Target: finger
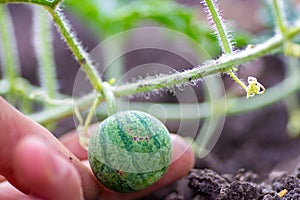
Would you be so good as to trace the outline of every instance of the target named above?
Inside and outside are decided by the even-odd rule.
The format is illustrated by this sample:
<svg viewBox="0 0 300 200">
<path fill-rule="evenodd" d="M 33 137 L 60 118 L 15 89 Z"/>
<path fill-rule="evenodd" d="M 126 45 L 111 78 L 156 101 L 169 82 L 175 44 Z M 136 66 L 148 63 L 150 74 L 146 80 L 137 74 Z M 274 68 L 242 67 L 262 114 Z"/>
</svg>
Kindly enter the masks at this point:
<svg viewBox="0 0 300 200">
<path fill-rule="evenodd" d="M 88 157 L 88 151 L 84 148 L 83 148 L 79 142 L 79 138 L 78 134 L 74 131 L 72 131 L 72 132 L 64 134 L 60 139 L 60 140 L 64 145 L 65 147 L 69 149 L 69 151 L 73 153 L 79 160 L 86 160 Z"/>
<path fill-rule="evenodd" d="M 63 135 L 60 139 L 60 140 L 64 145 L 67 148 L 80 160 L 84 160 L 88 159 L 88 153 L 87 149 L 82 147 L 82 146 L 79 142 L 79 136 L 76 130 L 73 130 Z M 98 124 L 97 125 L 96 123 L 89 126 L 89 132 L 92 132 L 97 128 Z"/>
<path fill-rule="evenodd" d="M 33 200 L 33 198 L 31 198 L 18 190 L 13 187 L 9 182 L 5 181 L 5 182 L 0 183 L 0 199 L 7 200 Z"/>
<path fill-rule="evenodd" d="M 54 200 L 64 200 L 66 199 L 79 200 L 83 199 L 80 183 L 80 178 L 76 170 L 72 165 L 59 155 L 57 155 L 41 140 L 32 137 L 28 137 L 21 141 L 17 146 L 13 155 L 13 168 L 15 172 L 14 177 L 17 182 L 31 194 L 45 199 Z"/>
<path fill-rule="evenodd" d="M 6 181 L 5 177 L 0 175 L 0 182 Z"/>
<path fill-rule="evenodd" d="M 33 136 L 42 139 L 50 147 L 51 151 L 55 152 L 71 162 L 75 166 L 77 170 L 80 175 L 83 189 L 84 193 L 86 199 L 91 200 L 97 199 L 101 192 L 99 184 L 95 178 L 85 166 L 69 151 L 65 147 L 46 129 L 41 126 L 37 123 L 31 120 L 19 112 L 13 107 L 6 102 L 1 96 L 0 99 L 0 106 L 1 110 L 0 115 L 0 144 L 1 148 L 0 153 L 0 174 L 5 176 L 8 181 L 9 181 L 20 190 L 24 190 L 27 188 L 22 188 L 22 185 L 17 183 L 14 177 L 14 170 L 12 166 L 12 152 L 14 152 L 17 145 L 23 139 L 28 136 Z"/>
<path fill-rule="evenodd" d="M 172 134 L 171 135 L 173 151 L 172 157 L 172 161 L 170 165 L 165 174 L 159 181 L 148 188 L 139 192 L 134 193 L 130 194 L 121 194 L 106 190 L 103 194 L 103 199 L 109 200 L 120 199 L 124 200 L 128 199 L 129 200 L 141 197 L 151 193 L 156 190 L 172 183 L 186 175 L 187 175 L 190 170 L 194 165 L 195 161 L 195 158 L 190 146 L 181 136 Z"/>
</svg>

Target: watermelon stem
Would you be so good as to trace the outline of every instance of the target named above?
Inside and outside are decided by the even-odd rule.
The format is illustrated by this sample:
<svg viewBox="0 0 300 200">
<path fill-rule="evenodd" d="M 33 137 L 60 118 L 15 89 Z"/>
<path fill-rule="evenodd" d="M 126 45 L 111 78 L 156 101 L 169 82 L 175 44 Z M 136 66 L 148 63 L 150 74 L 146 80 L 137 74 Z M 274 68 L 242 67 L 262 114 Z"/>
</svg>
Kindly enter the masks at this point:
<svg viewBox="0 0 300 200">
<path fill-rule="evenodd" d="M 115 114 L 117 110 L 115 97 L 112 90 L 111 83 L 107 82 L 103 82 L 102 89 L 102 95 L 98 95 L 94 100 L 92 105 L 86 118 L 84 122 L 83 121 L 82 117 L 77 107 L 76 110 L 76 116 L 79 121 L 79 126 L 78 124 L 77 129 L 79 133 L 79 137 L 80 144 L 85 148 L 89 147 L 88 146 L 89 140 L 91 134 L 89 132 L 89 127 L 93 119 L 96 109 L 103 100 L 103 96 L 106 101 L 108 105 L 108 114 L 111 115 Z"/>
<path fill-rule="evenodd" d="M 98 98 L 95 98 L 93 103 L 90 109 L 87 117 L 85 121 L 83 126 L 83 130 L 81 131 L 79 131 L 79 140 L 81 141 L 80 144 L 85 148 L 87 148 L 89 141 L 90 136 L 89 131 L 89 126 L 91 123 L 93 119 L 93 117 L 95 113 L 96 108 L 97 108 L 101 101 L 101 99 L 97 97 Z M 76 128 L 80 130 L 81 128 L 80 124 L 79 126 Z"/>
<path fill-rule="evenodd" d="M 117 109 L 116 104 L 116 99 L 112 90 L 112 86 L 107 82 L 104 82 L 102 86 L 103 86 L 102 91 L 103 91 L 103 95 L 107 103 L 108 107 L 108 115 L 112 115 L 116 113 Z"/>
</svg>

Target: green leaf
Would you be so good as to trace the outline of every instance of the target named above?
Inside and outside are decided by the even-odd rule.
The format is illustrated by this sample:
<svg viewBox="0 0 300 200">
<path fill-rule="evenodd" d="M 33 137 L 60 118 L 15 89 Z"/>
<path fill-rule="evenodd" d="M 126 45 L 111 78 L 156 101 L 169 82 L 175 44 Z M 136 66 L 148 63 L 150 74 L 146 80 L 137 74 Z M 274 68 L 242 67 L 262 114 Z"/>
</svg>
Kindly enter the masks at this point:
<svg viewBox="0 0 300 200">
<path fill-rule="evenodd" d="M 66 8 L 71 10 L 75 15 L 79 16 L 97 37 L 102 39 L 129 29 L 140 27 L 143 23 L 151 21 L 157 23 L 161 26 L 175 30 L 185 34 L 201 44 L 207 51 L 213 57 L 219 54 L 220 50 L 217 39 L 212 31 L 206 22 L 200 20 L 198 15 L 199 11 L 191 7 L 181 5 L 172 0 L 160 0 L 126 1 L 114 0 L 109 2 L 102 0 L 87 0 L 83 1 L 73 0 L 66 0 Z M 239 31 L 234 39 L 238 48 L 246 45 L 249 40 L 250 36 Z"/>
<path fill-rule="evenodd" d="M 133 28 L 141 26 L 144 22 L 151 21 L 159 24 L 164 27 L 179 31 L 187 35 L 200 43 L 213 55 L 219 54 L 219 49 L 217 41 L 207 24 L 199 20 L 196 10 L 186 6 L 181 5 L 173 1 L 167 0 L 154 0 L 132 1 L 126 1 L 126 3 L 118 1 L 113 1 L 118 3 L 108 9 L 105 1 L 87 0 L 83 1 L 71 0 L 66 0 L 66 6 L 70 9 L 83 20 L 86 25 L 99 37 L 108 37 L 114 34 Z"/>
</svg>

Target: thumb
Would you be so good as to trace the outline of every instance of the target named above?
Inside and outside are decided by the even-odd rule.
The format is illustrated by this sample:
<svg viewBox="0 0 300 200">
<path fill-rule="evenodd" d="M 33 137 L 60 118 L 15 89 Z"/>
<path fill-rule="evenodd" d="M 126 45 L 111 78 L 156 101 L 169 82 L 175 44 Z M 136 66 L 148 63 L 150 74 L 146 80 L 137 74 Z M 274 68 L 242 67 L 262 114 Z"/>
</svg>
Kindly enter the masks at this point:
<svg viewBox="0 0 300 200">
<path fill-rule="evenodd" d="M 12 167 L 15 172 L 14 176 L 14 180 L 32 195 L 46 199 L 53 200 L 63 200 L 67 199 L 78 200 L 82 200 L 83 196 L 80 183 L 80 178 L 75 168 L 61 156 L 57 154 L 57 155 L 40 139 L 30 137 L 23 140 L 18 144 L 13 154 L 12 163 Z"/>
</svg>

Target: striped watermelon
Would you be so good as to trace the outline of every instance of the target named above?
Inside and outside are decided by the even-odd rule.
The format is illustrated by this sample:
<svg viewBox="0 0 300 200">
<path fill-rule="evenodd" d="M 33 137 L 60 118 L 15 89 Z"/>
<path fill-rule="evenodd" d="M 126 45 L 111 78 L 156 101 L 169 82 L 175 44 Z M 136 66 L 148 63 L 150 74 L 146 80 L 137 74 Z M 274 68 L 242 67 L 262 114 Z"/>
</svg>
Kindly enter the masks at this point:
<svg viewBox="0 0 300 200">
<path fill-rule="evenodd" d="M 110 116 L 101 123 L 96 131 L 91 137 L 89 145 L 89 161 L 93 172 L 99 181 L 112 190 L 125 193 L 137 191 L 144 189 L 159 180 L 166 170 L 171 161 L 172 153 L 172 148 L 169 133 L 166 127 L 158 120 L 152 116 L 146 113 L 138 111 L 126 111 Z"/>
</svg>

